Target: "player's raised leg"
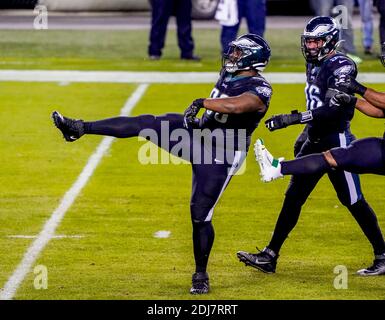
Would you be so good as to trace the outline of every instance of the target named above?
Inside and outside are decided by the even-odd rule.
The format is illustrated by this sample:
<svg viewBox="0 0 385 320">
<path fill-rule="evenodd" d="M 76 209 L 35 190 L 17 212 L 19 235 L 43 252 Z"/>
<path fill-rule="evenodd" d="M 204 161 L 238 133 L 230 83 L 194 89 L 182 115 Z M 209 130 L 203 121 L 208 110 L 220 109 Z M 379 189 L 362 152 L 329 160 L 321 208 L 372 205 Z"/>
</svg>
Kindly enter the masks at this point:
<svg viewBox="0 0 385 320">
<path fill-rule="evenodd" d="M 52 114 L 52 118 L 56 127 L 61 131 L 66 141 L 71 142 L 72 142 L 78 139 L 83 135 L 84 135 L 84 124 L 83 120 L 73 119 L 62 116 L 59 112 L 55 111 Z"/>
<path fill-rule="evenodd" d="M 264 144 L 262 139 L 258 139 L 254 145 L 254 152 L 257 163 L 258 162 L 260 169 L 260 173 L 262 181 L 269 182 L 279 178 L 283 177 L 281 170 L 281 165 L 280 163 L 284 158 L 275 159 L 267 149 Z"/>
<path fill-rule="evenodd" d="M 285 175 L 294 175 L 309 174 L 324 173 L 328 171 L 331 167 L 323 153 L 313 154 L 301 157 L 295 160 L 285 161 L 283 157 L 278 158 L 274 158 L 263 143 L 264 142 L 258 138 L 254 146 L 254 150 L 255 156 L 260 168 L 261 180 L 265 182 L 270 182 L 282 177 Z"/>
<path fill-rule="evenodd" d="M 169 113 L 158 116 L 147 114 L 134 117 L 122 116 L 95 121 L 85 121 L 77 119 L 73 119 L 66 117 L 55 111 L 52 116 L 55 126 L 61 131 L 66 141 L 71 142 L 75 141 L 84 135 L 90 134 L 95 135 L 113 136 L 119 138 L 127 138 L 141 136 L 145 137 L 155 144 L 170 152 L 175 144 L 181 142 L 170 139 L 170 136 L 174 130 L 181 129 L 186 130 L 187 135 L 191 134 L 191 129 L 185 129 L 183 126 L 183 114 Z M 190 154 L 182 155 L 185 160 L 190 161 Z M 189 146 L 190 142 L 188 138 L 185 142 Z M 153 130 L 153 134 L 149 134 L 149 130 Z"/>
<path fill-rule="evenodd" d="M 308 155 L 289 161 L 283 161 L 283 158 L 274 158 L 260 139 L 256 141 L 254 150 L 256 159 L 259 165 L 261 172 L 262 181 L 267 182 L 273 181 L 286 175 L 295 175 L 321 173 L 325 173 L 334 168 L 340 169 L 354 173 L 361 174 L 369 173 L 374 174 L 385 175 L 385 143 L 384 139 L 376 138 L 367 138 L 354 141 L 347 147 L 338 147 L 322 153 L 316 153 Z"/>
</svg>

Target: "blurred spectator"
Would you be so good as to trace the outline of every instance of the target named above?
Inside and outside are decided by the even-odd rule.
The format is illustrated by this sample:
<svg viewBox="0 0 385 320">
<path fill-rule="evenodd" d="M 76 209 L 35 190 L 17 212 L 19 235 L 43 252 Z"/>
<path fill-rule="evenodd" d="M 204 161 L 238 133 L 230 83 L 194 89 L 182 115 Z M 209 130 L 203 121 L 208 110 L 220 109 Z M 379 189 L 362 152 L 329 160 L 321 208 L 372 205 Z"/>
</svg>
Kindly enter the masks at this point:
<svg viewBox="0 0 385 320">
<path fill-rule="evenodd" d="M 176 19 L 177 29 L 178 45 L 181 51 L 181 59 L 197 61 L 201 59 L 193 54 L 194 46 L 194 42 L 192 36 L 192 28 L 191 15 L 192 7 L 191 0 L 150 0 L 152 8 L 152 23 L 150 33 L 150 43 L 148 49 L 149 58 L 152 60 L 156 60 L 160 59 L 165 42 L 168 22 L 171 15 L 175 15 Z"/>
<path fill-rule="evenodd" d="M 266 0 L 220 0 L 216 17 L 216 19 L 222 24 L 221 39 L 222 52 L 227 52 L 228 44 L 232 41 L 236 39 L 242 18 L 246 19 L 248 29 L 249 33 L 256 34 L 263 37 L 265 29 L 266 11 Z"/>
<path fill-rule="evenodd" d="M 314 11 L 315 15 L 320 16 L 333 16 L 332 9 L 336 6 L 342 5 L 346 7 L 347 11 L 347 28 L 341 28 L 341 39 L 345 41 L 342 42 L 342 51 L 345 53 L 353 60 L 357 63 L 361 63 L 362 59 L 356 55 L 356 49 L 354 43 L 354 35 L 352 25 L 352 19 L 354 4 L 354 0 L 310 0 L 311 7 Z"/>
<path fill-rule="evenodd" d="M 373 1 L 371 0 L 358 0 L 359 5 L 362 24 L 362 40 L 365 54 L 372 54 L 372 48 L 374 40 L 373 39 Z"/>
<path fill-rule="evenodd" d="M 379 28 L 380 40 L 380 44 L 383 44 L 385 41 L 385 0 L 377 0 L 376 3 L 377 8 L 380 15 L 380 23 Z"/>
</svg>

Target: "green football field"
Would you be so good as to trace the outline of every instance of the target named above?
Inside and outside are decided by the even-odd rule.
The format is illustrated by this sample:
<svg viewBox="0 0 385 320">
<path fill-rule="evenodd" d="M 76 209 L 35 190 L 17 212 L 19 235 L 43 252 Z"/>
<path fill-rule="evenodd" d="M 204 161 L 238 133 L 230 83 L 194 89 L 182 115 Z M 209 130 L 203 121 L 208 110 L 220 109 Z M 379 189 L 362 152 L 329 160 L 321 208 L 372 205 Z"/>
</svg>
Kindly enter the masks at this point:
<svg viewBox="0 0 385 320">
<path fill-rule="evenodd" d="M 251 153 L 247 159 L 246 173 L 233 179 L 217 206 L 213 221 L 217 233 L 209 264 L 212 292 L 204 297 L 191 296 L 188 291 L 193 270 L 193 262 L 189 206 L 191 170 L 189 165 L 141 165 L 137 157 L 138 149 L 144 143 L 133 139 L 121 139 L 115 141 L 74 204 L 67 212 L 55 234 L 68 237 L 52 239 L 33 265 L 46 265 L 48 272 L 48 288 L 37 290 L 34 286 L 35 273 L 30 271 L 15 295 L 16 299 L 384 299 L 385 277 L 364 278 L 354 275 L 357 269 L 368 266 L 372 260 L 371 247 L 346 209 L 340 205 L 328 180 L 324 178 L 313 192 L 304 209 L 298 224 L 283 247 L 276 274 L 268 275 L 246 267 L 237 260 L 235 253 L 239 250 L 255 250 L 255 246 L 263 247 L 270 238 L 289 178 L 266 184 L 260 182 L 258 169 Z M 50 113 L 56 108 L 64 114 L 87 119 L 96 119 L 117 115 L 127 99 L 136 90 L 136 85 L 98 84 L 18 83 L 1 83 L 1 119 L 6 119 L 2 128 L 1 148 L 2 154 L 0 236 L 0 282 L 4 284 L 15 269 L 33 239 L 8 237 L 18 235 L 33 236 L 38 234 L 66 191 L 70 188 L 100 141 L 102 137 L 88 136 L 74 143 L 65 143 L 50 121 Z M 207 96 L 211 89 L 211 85 L 164 85 L 152 84 L 133 111 L 133 114 L 149 113 L 182 112 L 194 97 Z M 271 133 L 263 126 L 256 130 L 253 139 L 262 136 L 273 154 L 291 158 L 293 141 L 300 131 L 299 126 Z M 289 111 L 294 106 L 303 106 L 303 85 L 276 85 L 268 115 Z M 362 176 L 362 185 L 367 198 L 377 213 L 381 227 L 385 230 L 385 219 L 382 176 Z M 367 118 L 357 113 L 352 128 L 358 137 L 381 136 L 384 121 Z M 336 276 L 333 269 L 339 265 L 347 266 L 348 274 L 348 289 L 335 290 L 333 283 Z M 172 232 L 168 238 L 154 238 L 154 232 L 165 230 Z M 385 90 L 385 85 L 376 85 L 376 89 Z"/>
<path fill-rule="evenodd" d="M 339 202 L 329 181 L 323 178 L 306 203 L 297 226 L 283 246 L 276 274 L 268 275 L 246 267 L 237 260 L 237 250 L 255 251 L 255 245 L 262 249 L 270 239 L 289 178 L 266 184 L 260 181 L 258 167 L 250 152 L 244 174 L 235 176 L 216 207 L 213 220 L 216 236 L 209 262 L 211 293 L 202 297 L 190 296 L 189 290 L 194 269 L 189 208 L 191 185 L 191 169 L 189 165 L 141 165 L 138 160 L 138 150 L 144 144 L 136 139 L 116 139 L 105 155 L 88 182 L 65 215 L 47 246 L 41 252 L 16 291 L 15 299 L 244 299 L 384 299 L 385 277 L 362 278 L 355 275 L 355 271 L 372 263 L 371 247 L 348 211 Z M 0 197 L 0 288 L 4 288 L 36 237 L 80 174 L 102 139 L 97 136 L 87 136 L 73 143 L 66 143 L 53 125 L 49 115 L 56 109 L 65 115 L 90 120 L 118 115 L 122 107 L 137 88 L 137 84 L 122 84 L 0 82 L 1 155 Z M 175 31 L 169 31 L 164 59 L 154 62 L 146 59 L 148 31 L 0 31 L 0 69 L 175 71 L 217 71 L 220 65 L 218 30 L 194 30 L 197 52 L 204 59 L 200 62 L 181 62 L 175 40 Z M 131 114 L 181 112 L 196 98 L 208 96 L 212 88 L 211 84 L 151 84 L 133 110 Z M 266 35 L 274 52 L 267 72 L 304 71 L 303 59 L 299 49 L 299 30 L 268 30 Z M 304 84 L 273 84 L 274 95 L 267 115 L 290 112 L 293 108 L 304 109 Z M 271 133 L 261 124 L 252 138 L 262 137 L 271 152 L 276 156 L 293 157 L 293 144 L 302 127 L 296 126 Z M 377 213 L 381 228 L 385 231 L 385 206 L 383 195 L 384 177 L 368 175 L 361 178 L 364 195 Z M 383 135 L 383 120 L 371 119 L 357 113 L 352 123 L 352 129 L 358 138 Z M 348 289 L 335 289 L 336 266 L 345 266 L 348 271 Z M 363 72 L 383 72 L 382 67 L 376 57 L 366 57 L 358 69 Z M 45 266 L 48 273 L 48 289 L 35 289 L 38 274 L 34 272 L 35 266 Z M 155 238 L 154 233 L 161 231 L 170 231 L 169 238 Z M 385 91 L 385 82 L 372 87 Z M 362 54 L 357 32 L 356 43 Z"/>
</svg>

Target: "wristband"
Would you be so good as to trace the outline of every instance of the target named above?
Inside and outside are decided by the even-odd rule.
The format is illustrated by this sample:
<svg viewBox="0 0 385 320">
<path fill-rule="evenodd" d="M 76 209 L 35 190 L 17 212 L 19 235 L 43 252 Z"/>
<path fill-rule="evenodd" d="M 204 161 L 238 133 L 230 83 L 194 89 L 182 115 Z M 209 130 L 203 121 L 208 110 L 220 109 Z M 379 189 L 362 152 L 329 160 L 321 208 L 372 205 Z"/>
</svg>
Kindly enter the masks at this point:
<svg viewBox="0 0 385 320">
<path fill-rule="evenodd" d="M 310 121 L 313 120 L 313 115 L 311 110 L 307 110 L 309 111 L 301 112 L 301 123 L 305 123 Z"/>
</svg>

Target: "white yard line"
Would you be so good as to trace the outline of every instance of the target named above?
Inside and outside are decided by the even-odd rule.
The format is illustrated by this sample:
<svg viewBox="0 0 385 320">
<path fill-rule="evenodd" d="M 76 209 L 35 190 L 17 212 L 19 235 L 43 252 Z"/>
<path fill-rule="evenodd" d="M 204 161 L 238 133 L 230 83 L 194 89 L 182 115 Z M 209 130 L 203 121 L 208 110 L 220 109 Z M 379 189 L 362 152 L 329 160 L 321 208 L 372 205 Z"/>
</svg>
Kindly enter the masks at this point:
<svg viewBox="0 0 385 320">
<path fill-rule="evenodd" d="M 38 237 L 38 235 L 10 235 L 5 237 L 8 237 L 6 238 L 21 239 L 34 239 Z M 55 235 L 51 237 L 51 239 L 55 239 L 72 238 L 77 239 L 84 238 L 84 236 L 82 235 Z"/>
<path fill-rule="evenodd" d="M 49 70 L 0 70 L 0 81 L 37 82 L 59 82 L 63 83 L 76 82 L 118 83 L 209 83 L 211 84 L 216 82 L 218 78 L 218 72 L 140 72 L 118 71 L 71 71 Z M 294 83 L 304 84 L 306 80 L 305 73 L 291 72 L 268 72 L 262 74 L 272 83 Z M 360 73 L 358 77 L 358 81 L 370 83 L 385 83 L 385 73 Z"/>
<path fill-rule="evenodd" d="M 48 243 L 55 235 L 55 231 L 58 226 L 64 217 L 67 211 L 72 205 L 83 188 L 87 183 L 89 179 L 105 154 L 109 149 L 114 139 L 113 137 L 104 137 L 103 139 L 90 158 L 75 182 L 63 197 L 58 207 L 53 212 L 51 216 L 45 224 L 38 236 L 33 242 L 24 255 L 22 260 L 6 283 L 3 289 L 0 293 L 0 300 L 8 300 L 12 299 L 20 285 L 26 276 L 39 255 Z M 148 86 L 147 84 L 141 84 L 127 101 L 121 110 L 121 115 L 129 115 L 132 110 L 145 92 Z"/>
<path fill-rule="evenodd" d="M 156 238 L 168 238 L 170 236 L 171 232 L 172 231 L 164 230 L 160 230 L 156 232 L 152 235 Z"/>
</svg>

